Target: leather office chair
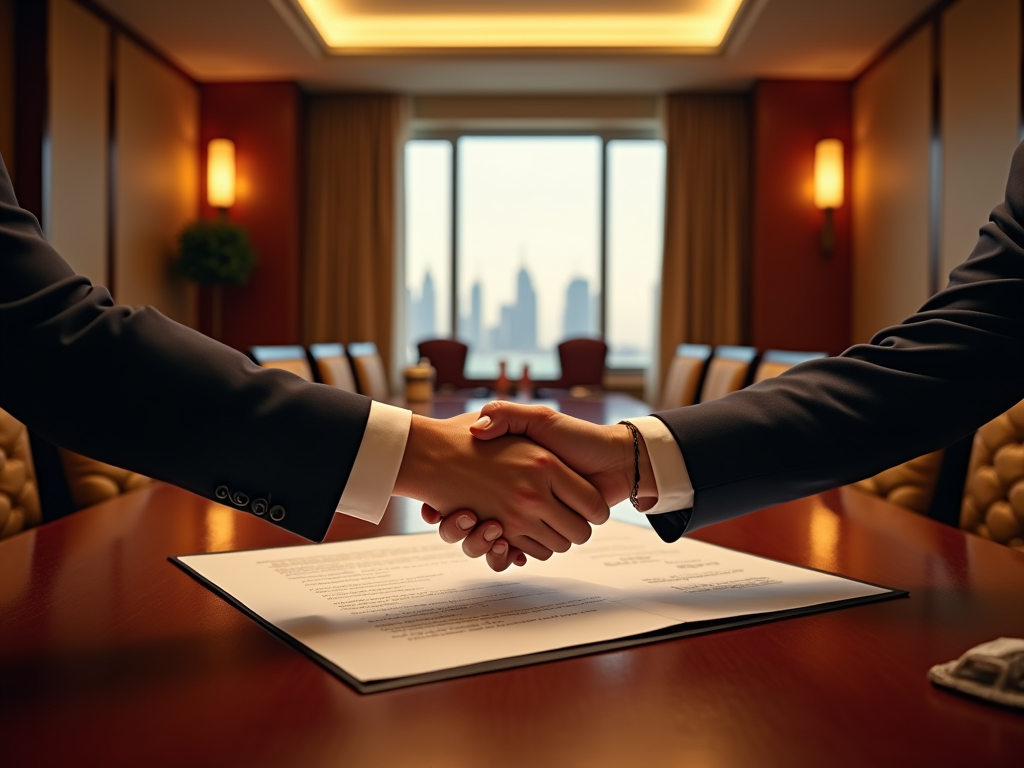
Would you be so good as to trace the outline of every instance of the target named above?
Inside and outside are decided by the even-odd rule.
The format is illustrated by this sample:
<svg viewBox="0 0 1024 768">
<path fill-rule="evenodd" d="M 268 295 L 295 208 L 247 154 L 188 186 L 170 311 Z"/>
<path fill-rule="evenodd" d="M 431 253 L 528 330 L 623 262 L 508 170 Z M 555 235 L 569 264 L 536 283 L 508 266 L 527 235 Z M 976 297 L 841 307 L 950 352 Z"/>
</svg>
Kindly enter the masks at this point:
<svg viewBox="0 0 1024 768">
<path fill-rule="evenodd" d="M 1024 400 L 978 430 L 974 438 L 961 508 L 960 528 L 1024 552 Z"/>
<path fill-rule="evenodd" d="M 28 432 L 24 425 L 0 409 L 0 540 L 40 524 L 41 518 L 40 500 L 29 443 Z"/>
<path fill-rule="evenodd" d="M 434 339 L 419 342 L 418 351 L 420 358 L 429 358 L 431 365 L 436 369 L 435 389 L 445 386 L 464 388 L 471 386 L 464 374 L 465 363 L 468 352 L 468 346 L 460 341 L 449 339 Z"/>
<path fill-rule="evenodd" d="M 943 463 L 944 451 L 940 449 L 883 471 L 874 476 L 853 484 L 858 489 L 886 499 L 898 505 L 922 514 L 928 514 L 931 507 Z"/>
<path fill-rule="evenodd" d="M 385 401 L 391 396 L 384 365 L 376 346 L 374 342 L 349 343 L 348 350 L 358 384 L 360 393 L 378 401 Z"/>
<path fill-rule="evenodd" d="M 314 362 L 319 381 L 330 386 L 354 393 L 358 391 L 351 364 L 346 354 L 344 346 L 339 343 L 321 343 L 310 345 L 309 352 Z"/>
<path fill-rule="evenodd" d="M 588 338 L 578 338 L 564 341 L 557 345 L 561 368 L 561 377 L 555 386 L 560 388 L 583 387 L 602 388 L 608 347 L 604 341 Z"/>
<path fill-rule="evenodd" d="M 659 404 L 658 410 L 665 410 L 694 404 L 697 400 L 697 395 L 712 349 L 709 345 L 691 344 L 680 344 L 668 369 Z"/>
<path fill-rule="evenodd" d="M 307 381 L 314 382 L 314 376 L 305 351 L 303 347 L 290 345 L 286 346 L 254 346 L 250 348 L 250 357 L 262 368 L 275 368 L 288 371 Z"/>
<path fill-rule="evenodd" d="M 58 449 L 74 508 L 76 510 L 110 499 L 132 490 L 151 484 L 152 480 L 148 477 L 83 456 L 64 449 Z"/>
<path fill-rule="evenodd" d="M 699 402 L 703 403 L 718 399 L 744 387 L 748 378 L 751 366 L 757 354 L 757 349 L 750 347 L 721 345 L 715 348 L 713 356 L 710 361 L 702 387 Z"/>
<path fill-rule="evenodd" d="M 755 372 L 753 383 L 757 383 L 761 381 L 775 377 L 797 365 L 810 360 L 827 357 L 827 353 L 821 352 L 797 352 L 777 350 L 769 350 L 763 353 Z"/>
</svg>

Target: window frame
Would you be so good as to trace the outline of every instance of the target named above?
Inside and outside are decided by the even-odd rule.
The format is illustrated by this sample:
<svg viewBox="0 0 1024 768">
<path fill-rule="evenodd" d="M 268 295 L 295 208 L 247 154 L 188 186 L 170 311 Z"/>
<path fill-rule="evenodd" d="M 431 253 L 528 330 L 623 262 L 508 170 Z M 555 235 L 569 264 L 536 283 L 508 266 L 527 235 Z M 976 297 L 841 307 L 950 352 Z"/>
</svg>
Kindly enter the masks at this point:
<svg viewBox="0 0 1024 768">
<path fill-rule="evenodd" d="M 410 132 L 403 146 L 410 141 L 424 140 L 447 141 L 452 144 L 452 156 L 450 186 L 451 233 L 450 242 L 450 319 L 451 327 L 450 338 L 457 339 L 459 314 L 458 267 L 459 246 L 458 237 L 458 190 L 459 163 L 458 140 L 463 137 L 530 137 L 569 137 L 573 136 L 598 137 L 602 141 L 601 163 L 599 175 L 601 192 L 600 207 L 600 251 L 599 282 L 600 298 L 599 325 L 600 339 L 607 343 L 608 219 L 608 143 L 617 140 L 664 140 L 657 128 L 626 128 L 610 129 L 600 128 L 550 129 L 542 127 L 527 129 L 510 126 L 483 128 L 433 128 L 415 129 Z M 647 369 L 639 368 L 607 368 L 610 373 L 633 376 L 643 375 Z"/>
</svg>

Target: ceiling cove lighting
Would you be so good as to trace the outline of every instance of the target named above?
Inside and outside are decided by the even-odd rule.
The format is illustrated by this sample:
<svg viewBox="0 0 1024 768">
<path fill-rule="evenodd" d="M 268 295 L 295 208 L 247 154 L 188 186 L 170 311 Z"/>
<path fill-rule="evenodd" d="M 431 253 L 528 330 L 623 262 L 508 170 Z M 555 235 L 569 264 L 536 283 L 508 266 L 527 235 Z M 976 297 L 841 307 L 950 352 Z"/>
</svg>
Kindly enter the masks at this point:
<svg viewBox="0 0 1024 768">
<path fill-rule="evenodd" d="M 467 12 L 465 2 L 438 2 L 432 11 L 423 13 L 421 4 L 407 0 L 386 0 L 377 3 L 366 0 L 277 0 L 290 3 L 315 31 L 328 53 L 341 55 L 390 52 L 520 50 L 667 50 L 700 53 L 718 53 L 745 0 L 626 0 L 600 3 L 601 12 L 593 13 L 579 10 L 585 4 L 577 0 L 549 0 L 543 3 L 500 0 L 480 4 L 487 12 Z"/>
<path fill-rule="evenodd" d="M 831 256 L 834 250 L 834 234 L 833 211 L 844 204 L 844 161 L 843 142 L 837 139 L 825 139 L 818 142 L 815 147 L 814 176 L 814 199 L 816 207 L 824 211 L 824 221 L 821 238 L 821 248 L 824 256 Z"/>
</svg>

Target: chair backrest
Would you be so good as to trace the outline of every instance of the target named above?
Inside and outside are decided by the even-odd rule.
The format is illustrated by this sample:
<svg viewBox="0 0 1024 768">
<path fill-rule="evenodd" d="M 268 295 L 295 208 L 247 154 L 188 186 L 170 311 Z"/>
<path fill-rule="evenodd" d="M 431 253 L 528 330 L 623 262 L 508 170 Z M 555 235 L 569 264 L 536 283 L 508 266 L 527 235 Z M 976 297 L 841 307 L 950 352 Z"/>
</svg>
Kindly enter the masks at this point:
<svg viewBox="0 0 1024 768">
<path fill-rule="evenodd" d="M 464 375 L 465 363 L 468 351 L 467 345 L 459 341 L 451 339 L 434 339 L 419 342 L 418 349 L 420 358 L 429 358 L 431 365 L 436 369 L 435 389 L 444 385 L 460 388 L 470 386 Z"/>
<path fill-rule="evenodd" d="M 72 502 L 76 510 L 116 497 L 124 493 L 150 484 L 152 480 L 148 477 L 83 456 L 64 449 L 59 449 L 60 456 Z"/>
<path fill-rule="evenodd" d="M 607 354 L 607 344 L 602 340 L 587 338 L 565 340 L 558 345 L 558 350 L 561 367 L 561 377 L 557 386 L 564 387 L 584 386 L 591 387 L 602 387 L 605 369 L 605 361 Z"/>
<path fill-rule="evenodd" d="M 1020 550 L 1024 552 L 1024 400 L 978 430 L 974 439 L 961 508 L 960 527 L 984 537 Z"/>
<path fill-rule="evenodd" d="M 0 410 L 0 540 L 37 525 L 41 522 L 40 501 L 27 430 L 24 425 L 5 411 Z"/>
<path fill-rule="evenodd" d="M 810 360 L 828 357 L 826 352 L 800 352 L 777 350 L 769 350 L 764 352 L 758 365 L 753 379 L 754 383 L 775 377 L 797 365 Z"/>
<path fill-rule="evenodd" d="M 659 411 L 690 405 L 696 402 L 699 386 L 712 350 L 709 345 L 689 344 L 679 344 L 669 367 L 659 403 Z"/>
<path fill-rule="evenodd" d="M 310 345 L 309 349 L 310 355 L 314 361 L 321 382 L 330 386 L 354 393 L 358 391 L 351 364 L 346 354 L 344 346 L 339 343 L 322 343 Z"/>
<path fill-rule="evenodd" d="M 282 369 L 294 374 L 307 381 L 314 382 L 314 377 L 304 348 L 296 345 L 286 346 L 254 346 L 250 348 L 250 357 L 261 367 Z"/>
<path fill-rule="evenodd" d="M 889 501 L 922 514 L 929 514 L 942 466 L 944 451 L 940 449 L 885 470 L 872 477 L 860 481 L 854 484 L 856 488 L 881 497 Z"/>
<path fill-rule="evenodd" d="M 373 342 L 348 343 L 348 350 L 353 366 L 360 393 L 378 401 L 386 401 L 391 395 L 383 362 L 376 346 Z"/>
<path fill-rule="evenodd" d="M 715 348 L 713 356 L 710 361 L 701 391 L 700 403 L 712 401 L 743 388 L 749 375 L 751 365 L 757 353 L 756 348 L 748 347 L 722 345 Z"/>
</svg>

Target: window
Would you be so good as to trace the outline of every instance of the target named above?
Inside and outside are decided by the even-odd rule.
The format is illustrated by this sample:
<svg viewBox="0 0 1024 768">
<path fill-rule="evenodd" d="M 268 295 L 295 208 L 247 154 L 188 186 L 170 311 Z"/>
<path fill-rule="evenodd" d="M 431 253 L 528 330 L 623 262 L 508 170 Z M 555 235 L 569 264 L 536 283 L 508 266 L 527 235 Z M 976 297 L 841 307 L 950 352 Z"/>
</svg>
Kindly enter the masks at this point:
<svg viewBox="0 0 1024 768">
<path fill-rule="evenodd" d="M 534 379 L 558 378 L 557 344 L 564 339 L 585 336 L 605 339 L 609 345 L 609 368 L 642 369 L 651 365 L 660 272 L 663 217 L 664 144 L 658 140 L 585 135 L 456 135 L 408 141 L 406 149 L 406 255 L 408 335 L 411 359 L 418 339 L 451 335 L 453 321 L 456 336 L 470 346 L 466 374 L 472 378 L 494 378 L 501 360 L 507 361 L 509 376 L 517 377 L 526 363 Z"/>
<path fill-rule="evenodd" d="M 451 336 L 451 234 L 452 144 L 447 141 L 409 141 L 405 150 L 405 174 L 406 196 L 405 221 L 406 253 L 405 265 L 406 281 L 405 304 L 408 352 L 410 360 L 415 359 L 416 345 L 420 340 Z"/>
</svg>

